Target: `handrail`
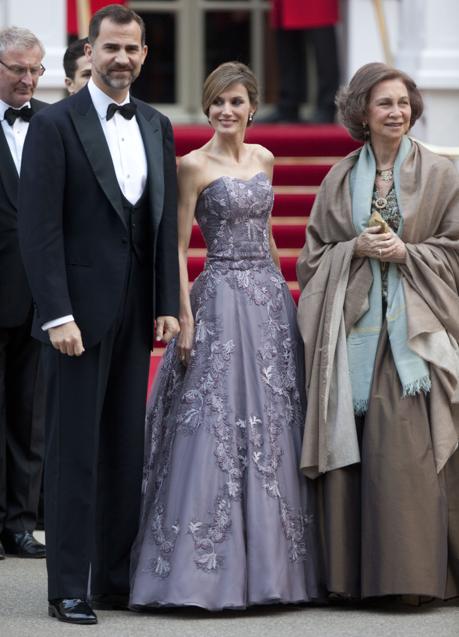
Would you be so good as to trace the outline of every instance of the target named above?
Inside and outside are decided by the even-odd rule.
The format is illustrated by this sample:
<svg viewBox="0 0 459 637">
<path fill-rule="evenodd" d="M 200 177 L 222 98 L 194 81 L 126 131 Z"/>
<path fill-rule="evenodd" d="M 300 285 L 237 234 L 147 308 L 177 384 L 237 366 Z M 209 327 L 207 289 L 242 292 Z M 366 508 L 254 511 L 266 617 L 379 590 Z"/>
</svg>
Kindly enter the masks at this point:
<svg viewBox="0 0 459 637">
<path fill-rule="evenodd" d="M 451 159 L 455 161 L 459 160 L 459 146 L 444 146 L 431 144 L 423 141 L 416 138 L 412 138 L 417 142 L 421 144 L 425 147 L 432 152 Z"/>
</svg>

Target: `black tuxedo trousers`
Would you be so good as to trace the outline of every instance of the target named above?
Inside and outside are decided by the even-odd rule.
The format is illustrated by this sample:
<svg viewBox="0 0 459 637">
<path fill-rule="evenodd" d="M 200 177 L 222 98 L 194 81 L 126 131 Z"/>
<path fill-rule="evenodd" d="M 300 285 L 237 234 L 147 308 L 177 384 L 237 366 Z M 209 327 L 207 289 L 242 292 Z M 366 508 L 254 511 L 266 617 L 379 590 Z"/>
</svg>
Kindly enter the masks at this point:
<svg viewBox="0 0 459 637">
<path fill-rule="evenodd" d="M 30 337 L 32 312 L 30 310 L 29 317 L 23 324 L 13 327 L 0 327 L 0 532 L 6 529 L 14 532 L 35 530 L 43 461 L 44 445 L 44 392 L 40 370 L 40 344 Z"/>
<path fill-rule="evenodd" d="M 138 527 L 143 462 L 145 405 L 153 326 L 150 321 L 152 300 L 146 292 L 151 289 L 151 264 L 141 263 L 132 249 L 122 299 L 115 322 L 100 343 L 88 349 L 79 357 L 67 357 L 45 344 L 43 358 L 47 384 L 47 399 L 45 481 L 45 525 L 47 536 L 48 599 L 67 597 L 86 597 L 91 572 L 90 590 L 92 594 L 127 595 L 129 591 L 129 567 L 130 549 Z"/>
</svg>

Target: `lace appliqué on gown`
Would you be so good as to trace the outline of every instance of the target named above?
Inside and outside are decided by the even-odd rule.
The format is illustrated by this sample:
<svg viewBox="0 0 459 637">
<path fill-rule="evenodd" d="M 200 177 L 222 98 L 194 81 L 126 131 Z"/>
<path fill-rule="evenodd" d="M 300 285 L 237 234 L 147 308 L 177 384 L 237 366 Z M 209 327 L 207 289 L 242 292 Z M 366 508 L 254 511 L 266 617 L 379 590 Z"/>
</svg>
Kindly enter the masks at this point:
<svg viewBox="0 0 459 637">
<path fill-rule="evenodd" d="M 315 577 L 315 557 L 311 552 L 316 532 L 313 505 L 307 486 L 298 469 L 305 405 L 302 368 L 303 350 L 295 320 L 295 308 L 285 281 L 273 263 L 269 250 L 268 219 L 273 200 L 272 187 L 263 172 L 246 181 L 223 177 L 210 184 L 202 193 L 195 213 L 209 249 L 206 267 L 193 284 L 190 298 L 196 325 L 190 363 L 186 369 L 179 363 L 174 340 L 168 345 L 148 409 L 141 527 L 133 552 L 133 590 L 130 604 L 185 603 L 184 592 L 177 603 L 169 587 L 157 589 L 150 578 L 171 582 L 187 573 L 190 580 L 188 596 L 202 596 L 203 600 L 190 602 L 210 608 L 260 603 L 267 594 L 251 592 L 248 599 L 243 582 L 256 582 L 259 577 L 244 575 L 243 569 L 259 568 L 260 559 L 253 562 L 251 544 L 257 536 L 255 554 L 273 553 L 269 545 L 277 536 L 273 567 L 278 558 L 302 567 L 292 575 L 285 566 L 279 568 L 295 579 L 282 590 L 268 595 L 269 599 L 304 600 L 317 593 L 317 584 L 308 587 Z M 260 589 L 278 589 L 277 578 L 267 577 Z M 200 578 L 194 589 L 191 583 L 199 574 L 223 578 L 205 583 Z M 231 578 L 234 599 L 227 599 L 225 578 Z M 240 590 L 235 582 L 241 576 Z"/>
</svg>

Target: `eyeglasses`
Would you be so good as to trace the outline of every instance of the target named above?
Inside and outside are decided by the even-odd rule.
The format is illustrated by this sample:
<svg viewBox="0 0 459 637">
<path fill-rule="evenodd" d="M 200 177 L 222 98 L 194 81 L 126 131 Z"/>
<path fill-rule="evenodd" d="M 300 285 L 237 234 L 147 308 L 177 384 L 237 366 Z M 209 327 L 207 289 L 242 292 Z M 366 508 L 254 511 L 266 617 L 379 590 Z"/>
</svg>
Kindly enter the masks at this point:
<svg viewBox="0 0 459 637">
<path fill-rule="evenodd" d="M 18 78 L 23 78 L 29 71 L 32 77 L 38 77 L 43 75 L 45 71 L 45 67 L 41 64 L 38 66 L 29 67 L 31 66 L 8 65 L 1 60 L 0 59 L 0 64 L 2 64 L 7 70 Z"/>
</svg>

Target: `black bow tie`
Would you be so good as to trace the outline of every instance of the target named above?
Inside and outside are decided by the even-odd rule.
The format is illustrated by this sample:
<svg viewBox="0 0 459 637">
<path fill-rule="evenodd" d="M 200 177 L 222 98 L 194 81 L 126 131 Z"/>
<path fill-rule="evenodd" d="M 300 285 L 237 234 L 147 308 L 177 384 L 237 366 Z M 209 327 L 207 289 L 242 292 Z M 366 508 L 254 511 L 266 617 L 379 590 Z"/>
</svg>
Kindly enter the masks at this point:
<svg viewBox="0 0 459 637">
<path fill-rule="evenodd" d="M 132 119 L 136 113 L 137 105 L 131 102 L 130 102 L 123 105 L 119 105 L 114 103 L 109 104 L 107 111 L 106 118 L 108 122 L 114 115 L 117 110 L 125 119 Z"/>
<path fill-rule="evenodd" d="M 31 107 L 24 107 L 20 109 L 14 109 L 10 107 L 5 111 L 4 116 L 5 120 L 7 121 L 10 126 L 13 126 L 14 122 L 19 118 L 25 121 L 29 122 L 33 115 L 33 111 Z"/>
</svg>

